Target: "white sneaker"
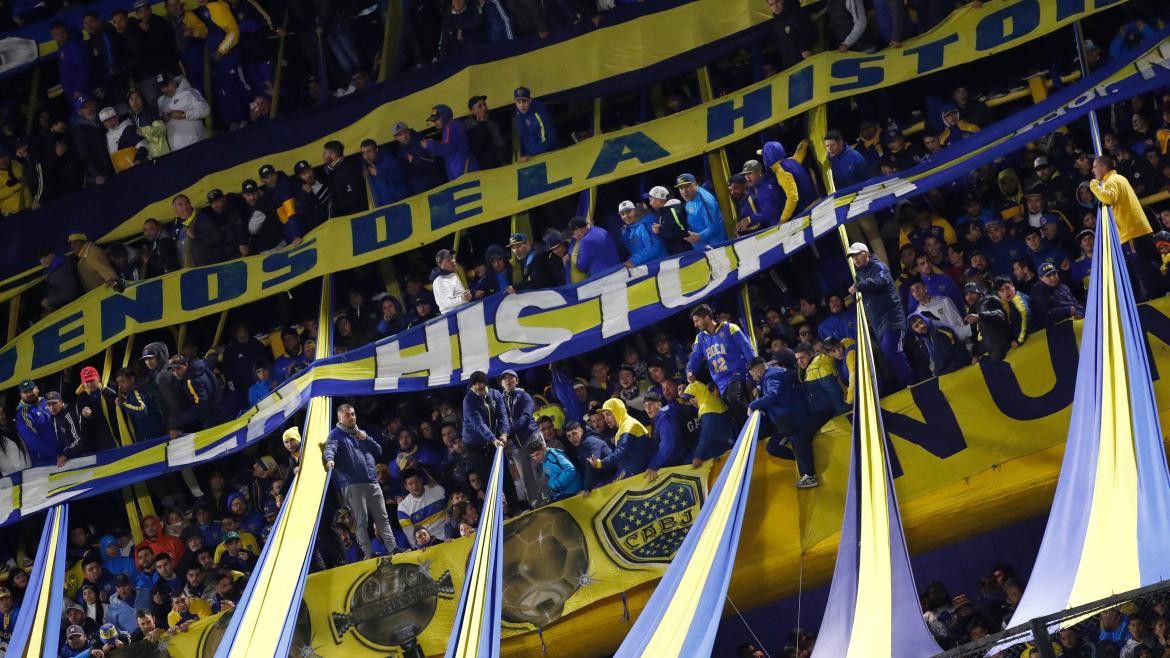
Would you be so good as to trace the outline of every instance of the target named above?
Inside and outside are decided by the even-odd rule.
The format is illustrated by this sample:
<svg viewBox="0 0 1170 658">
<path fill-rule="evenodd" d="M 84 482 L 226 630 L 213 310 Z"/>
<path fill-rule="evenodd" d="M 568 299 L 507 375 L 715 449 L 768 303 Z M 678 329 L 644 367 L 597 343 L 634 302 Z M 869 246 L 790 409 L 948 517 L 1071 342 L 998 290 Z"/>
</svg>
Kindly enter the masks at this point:
<svg viewBox="0 0 1170 658">
<path fill-rule="evenodd" d="M 801 489 L 814 488 L 819 486 L 819 482 L 814 475 L 802 475 L 796 484 L 796 488 Z"/>
</svg>

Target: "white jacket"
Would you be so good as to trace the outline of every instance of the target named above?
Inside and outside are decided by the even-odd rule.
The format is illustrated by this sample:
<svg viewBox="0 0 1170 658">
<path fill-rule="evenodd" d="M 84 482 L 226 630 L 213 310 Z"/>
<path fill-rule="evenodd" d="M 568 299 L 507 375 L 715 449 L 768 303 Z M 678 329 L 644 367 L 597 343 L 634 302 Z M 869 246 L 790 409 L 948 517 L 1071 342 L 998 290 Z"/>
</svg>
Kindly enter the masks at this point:
<svg viewBox="0 0 1170 658">
<path fill-rule="evenodd" d="M 466 303 L 463 297 L 467 290 L 457 274 L 453 272 L 447 272 L 436 277 L 432 283 L 432 291 L 441 315 Z"/>
<path fill-rule="evenodd" d="M 202 120 L 209 115 L 210 108 L 207 102 L 197 90 L 193 88 L 185 78 L 180 78 L 175 96 L 161 95 L 158 100 L 160 116 L 166 121 L 168 142 L 172 152 L 202 140 L 204 127 Z M 182 111 L 186 116 L 182 119 L 169 118 L 169 112 Z"/>
</svg>

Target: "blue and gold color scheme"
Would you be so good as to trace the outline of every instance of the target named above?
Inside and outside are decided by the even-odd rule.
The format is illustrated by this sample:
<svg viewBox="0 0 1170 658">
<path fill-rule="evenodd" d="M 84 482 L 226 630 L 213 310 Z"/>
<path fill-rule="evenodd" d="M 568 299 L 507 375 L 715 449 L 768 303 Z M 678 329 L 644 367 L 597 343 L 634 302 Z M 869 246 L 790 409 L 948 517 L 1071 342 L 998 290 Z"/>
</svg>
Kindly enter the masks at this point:
<svg viewBox="0 0 1170 658">
<path fill-rule="evenodd" d="M 813 658 L 925 658 L 941 652 L 923 621 L 909 560 L 889 462 L 888 443 L 881 416 L 870 332 L 862 303 L 857 303 L 857 384 L 853 409 L 852 447 L 841 537 L 828 601 L 813 654 Z"/>
<path fill-rule="evenodd" d="M 664 658 L 707 656 L 711 654 L 735 560 L 746 507 L 760 420 L 760 412 L 753 412 L 748 418 L 706 503 L 650 599 L 615 655 L 619 658 L 647 657 Z"/>
<path fill-rule="evenodd" d="M 612 502 L 595 522 L 597 534 L 612 551 L 611 557 L 634 567 L 645 565 L 664 565 L 669 564 L 695 520 L 703 503 L 704 483 L 700 478 L 679 473 L 671 473 L 650 489 L 625 491 Z"/>
<path fill-rule="evenodd" d="M 215 653 L 216 658 L 245 658 L 251 656 L 288 656 L 300 612 L 302 595 L 328 485 L 330 473 L 321 467 L 323 445 L 332 425 L 332 405 L 329 397 L 314 397 L 310 401 L 303 434 L 301 465 L 281 508 L 275 525 L 260 554 L 259 559 Z M 323 278 L 317 346 L 319 356 L 328 357 L 332 351 L 332 284 L 329 276 Z"/>
<path fill-rule="evenodd" d="M 503 528 L 503 487 L 501 478 L 506 474 L 503 465 L 503 450 L 497 449 L 494 455 L 481 516 L 469 557 L 468 567 L 445 654 L 446 658 L 494 658 L 500 655 L 501 625 L 503 602 Z"/>
<path fill-rule="evenodd" d="M 1115 219 L 1110 207 L 1099 209 L 1093 268 L 1090 279 L 1070 427 L 1060 477 L 1041 548 L 1026 591 L 1009 625 L 1170 579 L 1170 481 L 1148 356 Z"/>
<path fill-rule="evenodd" d="M 48 512 L 26 591 L 21 613 L 17 618 L 6 654 L 7 658 L 49 658 L 57 656 L 61 633 L 62 609 L 68 526 L 68 505 L 55 505 Z"/>
</svg>

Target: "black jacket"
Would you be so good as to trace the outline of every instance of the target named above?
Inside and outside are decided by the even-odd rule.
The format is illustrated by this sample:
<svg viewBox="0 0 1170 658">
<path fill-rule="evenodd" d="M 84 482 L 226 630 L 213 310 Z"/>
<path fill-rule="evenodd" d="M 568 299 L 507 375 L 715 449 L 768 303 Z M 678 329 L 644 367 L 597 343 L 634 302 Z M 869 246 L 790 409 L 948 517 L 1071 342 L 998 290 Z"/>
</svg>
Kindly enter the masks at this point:
<svg viewBox="0 0 1170 658">
<path fill-rule="evenodd" d="M 103 176 L 113 176 L 114 170 L 109 155 L 106 139 L 105 130 L 101 125 L 93 124 L 78 118 L 71 126 L 71 133 L 79 156 L 88 176 L 92 177 Z"/>
<path fill-rule="evenodd" d="M 153 240 L 143 240 L 140 244 L 140 254 L 149 254 L 149 258 L 141 267 L 140 274 L 142 279 L 153 278 L 180 269 L 176 245 L 173 239 L 165 235 L 161 235 Z"/>
<path fill-rule="evenodd" d="M 344 158 L 335 168 L 323 167 L 324 181 L 329 188 L 332 201 L 330 217 L 338 217 L 363 212 L 369 208 L 363 169 L 357 159 L 351 158 Z"/>
<path fill-rule="evenodd" d="M 193 235 L 188 237 L 188 245 L 193 265 L 197 267 L 221 262 L 231 257 L 229 246 L 231 242 L 227 216 L 214 210 L 209 206 L 199 211 L 190 225 Z"/>
<path fill-rule="evenodd" d="M 771 23 L 775 42 L 780 59 L 780 70 L 791 68 L 803 60 L 801 52 L 812 51 L 817 38 L 817 30 L 804 8 L 797 2 L 786 2 L 780 14 L 774 15 Z"/>
<path fill-rule="evenodd" d="M 530 290 L 551 288 L 565 285 L 565 269 L 563 261 L 551 251 L 534 247 L 535 254 L 524 264 L 522 281 L 512 285 L 517 290 Z"/>
<path fill-rule="evenodd" d="M 504 138 L 503 133 L 498 123 L 489 116 L 488 120 L 480 122 L 470 117 L 465 121 L 465 129 L 472 151 L 476 157 L 481 169 L 489 169 L 511 163 L 511 153 L 508 141 Z"/>
<path fill-rule="evenodd" d="M 682 203 L 670 206 L 664 206 L 656 211 L 659 230 L 658 236 L 664 244 L 668 254 L 673 255 L 687 252 L 692 250 L 692 245 L 684 239 L 690 231 L 687 227 L 686 211 Z"/>
<path fill-rule="evenodd" d="M 94 452 L 92 444 L 86 436 L 83 430 L 81 420 L 76 409 L 68 405 L 64 405 L 60 413 L 51 416 L 57 437 L 59 453 L 69 458 L 73 458 L 89 454 Z"/>
<path fill-rule="evenodd" d="M 1062 283 L 1054 287 L 1047 285 L 1041 281 L 1034 285 L 1030 294 L 1030 301 L 1032 308 L 1032 315 L 1042 327 L 1048 327 L 1066 318 L 1084 316 L 1084 307 L 1073 295 L 1067 286 Z"/>
</svg>

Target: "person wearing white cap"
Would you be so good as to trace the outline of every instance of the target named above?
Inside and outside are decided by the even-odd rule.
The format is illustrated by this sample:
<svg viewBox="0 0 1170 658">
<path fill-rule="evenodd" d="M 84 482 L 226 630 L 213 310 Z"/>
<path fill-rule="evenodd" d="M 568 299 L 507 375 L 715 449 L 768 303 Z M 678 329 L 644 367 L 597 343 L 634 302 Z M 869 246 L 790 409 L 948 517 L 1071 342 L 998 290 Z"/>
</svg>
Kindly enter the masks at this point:
<svg viewBox="0 0 1170 658">
<path fill-rule="evenodd" d="M 673 255 L 693 250 L 691 246 L 700 240 L 699 235 L 690 231 L 687 224 L 687 214 L 685 209 L 677 199 L 671 199 L 669 192 L 665 187 L 657 186 L 651 189 L 648 194 L 649 204 L 657 216 L 657 220 L 654 225 L 654 233 L 660 237 L 664 246 L 666 254 Z"/>
<path fill-rule="evenodd" d="M 440 312 L 444 315 L 471 300 L 472 296 L 463 283 L 456 271 L 456 264 L 453 252 L 447 249 L 440 249 L 435 256 L 436 268 L 431 272 L 433 293 Z"/>
<path fill-rule="evenodd" d="M 145 140 L 138 134 L 137 130 L 129 119 L 121 120 L 113 107 L 106 107 L 100 110 L 98 118 L 106 129 L 106 143 L 115 171 L 120 172 L 131 167 L 147 158 L 147 145 Z"/>
<path fill-rule="evenodd" d="M 906 320 L 901 298 L 888 267 L 875 256 L 864 243 L 856 242 L 849 246 L 848 253 L 853 262 L 855 270 L 855 283 L 848 289 L 851 294 L 862 293 L 864 308 L 872 333 L 877 339 L 887 365 L 902 386 L 908 386 L 914 383 L 914 377 L 902 346 L 905 330 Z"/>
<path fill-rule="evenodd" d="M 665 257 L 667 253 L 662 240 L 659 237 L 653 214 L 647 214 L 639 218 L 638 214 L 633 204 L 625 200 L 619 207 L 619 213 L 624 224 L 621 235 L 623 243 L 630 255 L 625 265 L 628 269 Z M 651 196 L 651 202 L 652 208 L 655 197 Z"/>
</svg>

